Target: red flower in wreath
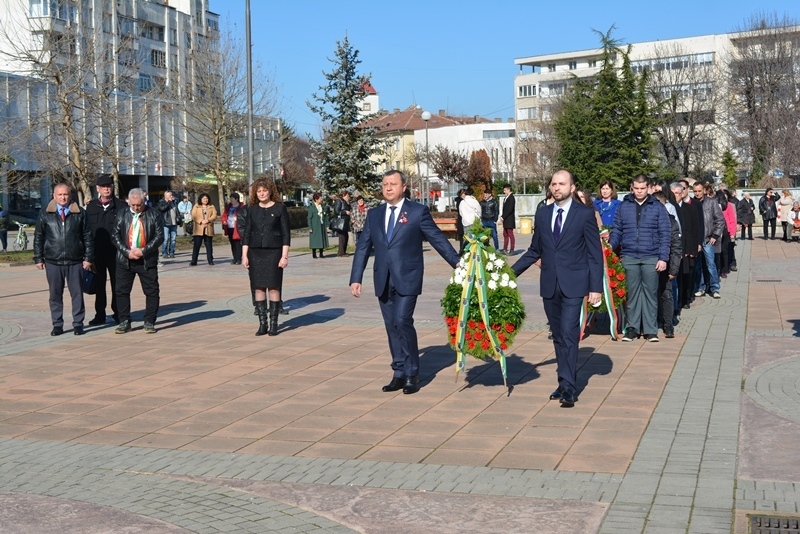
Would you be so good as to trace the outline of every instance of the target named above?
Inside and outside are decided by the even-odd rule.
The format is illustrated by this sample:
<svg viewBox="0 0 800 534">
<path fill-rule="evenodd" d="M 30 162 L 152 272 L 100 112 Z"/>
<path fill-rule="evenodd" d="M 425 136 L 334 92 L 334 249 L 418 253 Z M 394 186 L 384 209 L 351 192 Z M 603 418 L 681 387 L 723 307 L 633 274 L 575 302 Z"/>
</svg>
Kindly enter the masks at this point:
<svg viewBox="0 0 800 534">
<path fill-rule="evenodd" d="M 485 330 L 485 324 L 482 322 L 477 324 L 477 329 L 481 331 Z"/>
<path fill-rule="evenodd" d="M 623 298 L 624 297 L 626 293 L 624 289 L 619 289 L 616 291 L 616 295 L 621 298 Z"/>
<path fill-rule="evenodd" d="M 499 332 L 501 329 L 501 325 L 496 323 L 492 325 L 492 330 L 497 331 Z"/>
<path fill-rule="evenodd" d="M 618 284 L 618 282 L 611 280 L 609 284 L 612 289 L 617 288 Z"/>
<path fill-rule="evenodd" d="M 612 264 L 617 264 L 619 260 L 618 259 L 617 257 L 612 257 L 611 260 Z"/>
<path fill-rule="evenodd" d="M 473 339 L 474 337 L 475 341 L 480 341 L 483 337 L 483 336 L 482 332 L 478 331 L 473 334 Z"/>
<path fill-rule="evenodd" d="M 484 340 L 481 344 L 481 348 L 484 350 L 488 350 L 490 347 L 491 346 L 489 341 L 488 340 Z"/>
<path fill-rule="evenodd" d="M 497 335 L 499 341 L 504 342 L 505 342 L 507 338 L 506 337 L 504 333 L 501 333 Z"/>
<path fill-rule="evenodd" d="M 475 342 L 470 340 L 467 344 L 468 348 L 469 349 L 471 350 L 475 348 Z"/>
<path fill-rule="evenodd" d="M 616 272 L 614 269 L 610 268 L 608 270 L 608 276 L 611 277 L 615 276 Z"/>
<path fill-rule="evenodd" d="M 514 325 L 510 323 L 506 323 L 504 329 L 505 327 L 506 332 L 511 333 L 512 333 L 516 330 L 515 329 Z"/>
<path fill-rule="evenodd" d="M 477 324 L 475 321 L 471 320 L 468 323 L 468 327 L 471 329 L 475 329 L 477 325 Z"/>
<path fill-rule="evenodd" d="M 471 335 L 469 331 L 465 332 L 464 337 L 465 340 L 470 340 L 472 336 Z"/>
<path fill-rule="evenodd" d="M 507 350 L 508 346 L 507 343 L 503 342 L 500 344 L 500 348 L 503 350 Z"/>
<path fill-rule="evenodd" d="M 604 248 L 604 255 L 607 257 L 611 256 L 612 252 L 610 249 Z"/>
<path fill-rule="evenodd" d="M 625 274 L 623 273 L 617 273 L 616 276 L 617 280 L 621 281 L 625 280 Z"/>
<path fill-rule="evenodd" d="M 458 328 L 454 325 L 450 325 L 448 329 L 450 334 L 453 335 L 456 333 L 457 329 Z"/>
</svg>

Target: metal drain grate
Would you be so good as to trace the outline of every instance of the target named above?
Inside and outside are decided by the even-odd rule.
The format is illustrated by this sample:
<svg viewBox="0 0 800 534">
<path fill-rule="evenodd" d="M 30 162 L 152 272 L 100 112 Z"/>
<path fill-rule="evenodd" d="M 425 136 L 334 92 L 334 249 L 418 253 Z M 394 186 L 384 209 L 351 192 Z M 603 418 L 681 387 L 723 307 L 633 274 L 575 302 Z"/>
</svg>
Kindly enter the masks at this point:
<svg viewBox="0 0 800 534">
<path fill-rule="evenodd" d="M 750 515 L 750 534 L 793 534 L 800 533 L 800 517 L 757 516 Z"/>
<path fill-rule="evenodd" d="M 756 279 L 756 282 L 761 283 L 782 283 L 782 280 L 774 279 Z"/>
</svg>

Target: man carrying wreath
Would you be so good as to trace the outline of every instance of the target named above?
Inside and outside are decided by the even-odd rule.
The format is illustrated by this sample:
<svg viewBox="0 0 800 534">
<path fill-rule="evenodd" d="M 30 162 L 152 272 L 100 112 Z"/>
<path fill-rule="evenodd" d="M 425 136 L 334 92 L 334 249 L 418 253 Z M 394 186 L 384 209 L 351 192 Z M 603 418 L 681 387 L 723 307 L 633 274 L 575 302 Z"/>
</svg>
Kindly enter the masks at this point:
<svg viewBox="0 0 800 534">
<path fill-rule="evenodd" d="M 518 277 L 531 266 L 541 260 L 540 292 L 552 333 L 557 363 L 558 387 L 550 396 L 551 400 L 559 400 L 562 407 L 573 407 L 576 400 L 578 342 L 580 337 L 580 314 L 584 298 L 588 295 L 589 304 L 599 305 L 602 294 L 603 272 L 603 257 L 594 210 L 579 202 L 572 201 L 575 190 L 575 176 L 567 170 L 560 170 L 553 175 L 549 187 L 555 202 L 536 211 L 533 237 L 529 248 L 511 268 Z"/>
</svg>

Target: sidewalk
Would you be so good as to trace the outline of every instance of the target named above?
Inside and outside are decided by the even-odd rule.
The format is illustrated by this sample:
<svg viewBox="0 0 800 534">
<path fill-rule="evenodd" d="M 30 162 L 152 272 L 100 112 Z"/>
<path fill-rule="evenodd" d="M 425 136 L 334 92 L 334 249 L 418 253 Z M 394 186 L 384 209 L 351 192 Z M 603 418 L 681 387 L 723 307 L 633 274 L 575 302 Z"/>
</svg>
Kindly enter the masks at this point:
<svg viewBox="0 0 800 534">
<path fill-rule="evenodd" d="M 426 252 L 426 282 L 415 317 L 420 339 L 422 390 L 414 396 L 379 391 L 390 376 L 388 347 L 376 299 L 368 294 L 354 300 L 347 286 L 351 258 L 312 259 L 310 253 L 291 253 L 283 295 L 291 315 L 281 317 L 280 336 L 256 338 L 245 270 L 228 264 L 230 252 L 218 246 L 215 266 L 189 267 L 187 253 L 167 261 L 160 271 L 162 302 L 157 335 L 145 335 L 135 313 L 133 333 L 114 336 L 112 326 L 87 329 L 87 336 L 51 338 L 45 277 L 34 268 L 0 269 L 0 503 L 0 531 L 11 532 L 102 532 L 133 524 L 133 532 L 382 532 L 391 529 L 424 532 L 732 532 L 746 532 L 746 510 L 798 513 L 800 469 L 796 460 L 800 395 L 795 379 L 800 363 L 795 351 L 800 304 L 795 297 L 800 274 L 794 276 L 800 245 L 758 240 L 738 243 L 739 270 L 723 281 L 722 300 L 703 298 L 684 313 L 673 341 L 620 343 L 595 333 L 581 344 L 579 377 L 583 390 L 575 408 L 566 410 L 546 398 L 556 383 L 553 352 L 538 291 L 538 271 L 532 270 L 519 280 L 529 315 L 509 358 L 510 395 L 504 390 L 498 366 L 472 359 L 458 381 L 438 303 L 451 270 L 433 251 Z M 143 309 L 143 298 L 134 289 L 133 310 Z M 517 250 L 527 247 L 531 236 L 518 236 Z M 73 513 L 93 520 L 74 524 Z"/>
</svg>

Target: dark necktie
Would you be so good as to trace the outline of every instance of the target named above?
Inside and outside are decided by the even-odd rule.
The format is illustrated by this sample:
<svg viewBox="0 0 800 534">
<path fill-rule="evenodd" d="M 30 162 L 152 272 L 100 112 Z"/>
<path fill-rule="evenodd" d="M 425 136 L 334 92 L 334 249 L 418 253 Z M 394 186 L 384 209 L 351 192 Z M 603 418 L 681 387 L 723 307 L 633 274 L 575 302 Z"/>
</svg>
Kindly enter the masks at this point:
<svg viewBox="0 0 800 534">
<path fill-rule="evenodd" d="M 395 214 L 396 206 L 390 207 L 391 213 L 388 221 L 387 232 L 387 242 L 391 240 L 393 235 L 395 223 Z"/>
<path fill-rule="evenodd" d="M 61 208 L 59 208 L 61 219 L 63 221 L 65 221 L 66 216 L 66 212 Z"/>
<path fill-rule="evenodd" d="M 556 245 L 559 241 L 562 228 L 562 215 L 564 210 L 559 207 L 553 230 L 553 237 Z"/>
</svg>

